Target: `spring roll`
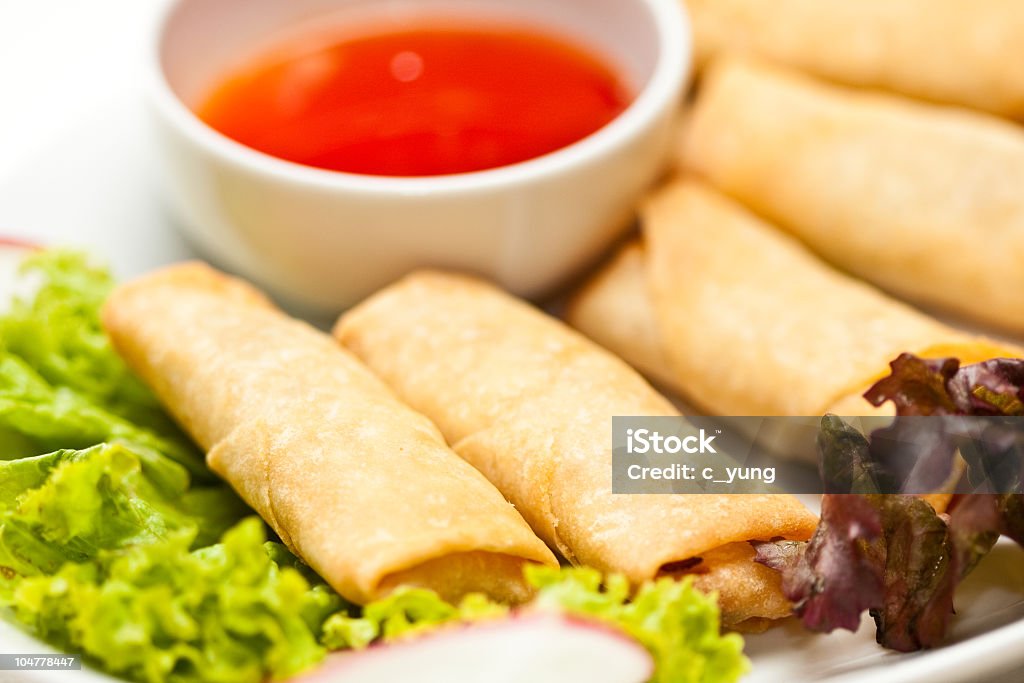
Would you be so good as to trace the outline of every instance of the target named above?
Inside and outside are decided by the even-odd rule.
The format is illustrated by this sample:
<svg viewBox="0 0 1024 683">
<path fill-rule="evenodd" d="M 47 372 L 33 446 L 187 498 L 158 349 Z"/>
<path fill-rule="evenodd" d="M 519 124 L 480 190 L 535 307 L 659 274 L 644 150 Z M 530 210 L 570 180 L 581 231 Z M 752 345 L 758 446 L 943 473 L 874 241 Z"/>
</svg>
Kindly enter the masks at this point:
<svg viewBox="0 0 1024 683">
<path fill-rule="evenodd" d="M 1024 0 L 794 0 L 686 0 L 693 19 L 698 65 L 724 53 L 754 54 L 818 76 L 854 86 L 880 88 L 928 100 L 971 107 L 1013 118 L 1024 118 L 1024 70 L 1020 69 L 1021 47 L 1024 43 Z"/>
<path fill-rule="evenodd" d="M 636 584 L 665 574 L 694 573 L 698 587 L 718 591 L 726 623 L 748 626 L 788 615 L 790 607 L 781 593 L 777 575 L 754 562 L 750 540 L 780 537 L 800 540 L 812 533 L 816 519 L 794 498 L 783 495 L 612 495 L 612 416 L 674 416 L 677 410 L 625 363 L 552 318 L 482 282 L 462 276 L 425 272 L 413 275 L 374 296 L 344 316 L 335 328 L 335 337 L 388 383 L 405 401 L 434 420 L 457 453 L 477 468 L 511 500 L 541 538 L 574 563 L 623 574 Z"/>
<path fill-rule="evenodd" d="M 400 402 L 390 390 L 328 336 L 284 315 L 252 288 L 200 264 L 184 264 L 153 274 L 116 289 L 105 307 L 103 321 L 117 349 L 194 439 L 208 452 L 208 466 L 231 484 L 289 546 L 345 598 L 363 604 L 403 584 L 430 588 L 451 599 L 476 591 L 513 603 L 528 597 L 521 570 L 526 562 L 555 564 L 552 553 L 489 482 L 448 448 L 438 429 L 425 417 Z"/>
<path fill-rule="evenodd" d="M 683 154 L 686 166 L 798 238 L 826 260 L 905 299 L 941 309 L 1012 332 L 1024 331 L 1024 245 L 1024 130 L 986 115 L 828 86 L 796 74 L 748 62 L 729 61 L 718 65 L 709 73 L 689 119 Z"/>
<path fill-rule="evenodd" d="M 646 199 L 641 208 L 643 241 L 625 246 L 609 265 L 581 289 L 567 307 L 568 322 L 704 411 L 720 415 L 814 416 L 829 412 L 855 416 L 873 414 L 876 409 L 861 397 L 866 388 L 888 373 L 888 363 L 905 351 L 924 357 L 956 357 L 969 364 L 995 357 L 1019 355 L 1019 350 L 955 330 L 826 265 L 798 242 L 698 180 L 679 177 Z"/>
</svg>

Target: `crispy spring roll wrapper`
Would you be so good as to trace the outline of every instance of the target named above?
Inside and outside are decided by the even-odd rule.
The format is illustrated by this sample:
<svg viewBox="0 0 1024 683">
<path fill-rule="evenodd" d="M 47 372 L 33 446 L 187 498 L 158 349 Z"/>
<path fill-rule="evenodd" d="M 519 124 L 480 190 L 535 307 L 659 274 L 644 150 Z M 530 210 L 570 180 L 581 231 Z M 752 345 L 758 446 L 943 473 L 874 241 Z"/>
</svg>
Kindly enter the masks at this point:
<svg viewBox="0 0 1024 683">
<path fill-rule="evenodd" d="M 1024 42 L 1024 0 L 754 0 L 686 0 L 693 22 L 699 66 L 724 53 L 754 54 L 815 75 L 849 85 L 886 89 L 915 97 L 976 108 L 1012 118 L 1024 118 L 1024 70 L 1020 69 L 1021 46 Z"/>
<path fill-rule="evenodd" d="M 783 495 L 612 495 L 611 418 L 616 415 L 678 415 L 673 406 L 622 361 L 549 316 L 480 281 L 460 276 L 427 272 L 415 274 L 382 291 L 345 315 L 334 330 L 337 338 L 389 384 L 410 405 L 432 418 L 458 453 L 479 470 L 509 498 L 541 537 L 572 562 L 626 575 L 635 584 L 666 574 L 695 573 L 698 586 L 719 591 L 725 621 L 733 625 L 783 617 L 791 609 L 781 594 L 777 575 L 754 562 L 748 540 L 776 538 L 804 539 L 813 531 L 816 520 L 795 498 Z"/>
<path fill-rule="evenodd" d="M 922 303 L 1013 332 L 1024 331 L 1024 219 L 1024 129 L 983 114 L 835 87 L 796 74 L 749 62 L 727 61 L 710 70 L 690 115 L 683 153 L 686 166 L 795 236 L 828 261 L 907 300 Z"/>
<path fill-rule="evenodd" d="M 181 424 L 208 453 L 208 465 L 231 484 L 296 553 L 347 599 L 363 604 L 404 583 L 429 588 L 453 599 L 475 590 L 513 603 L 529 597 L 521 571 L 527 561 L 555 565 L 552 553 L 489 482 L 448 448 L 438 430 L 427 418 L 402 404 L 385 385 L 327 335 L 282 314 L 250 286 L 198 264 L 186 264 L 161 271 L 116 289 L 104 309 L 104 323 L 119 352 L 146 381 Z"/>
<path fill-rule="evenodd" d="M 716 415 L 809 416 L 832 412 L 853 416 L 874 414 L 877 410 L 861 397 L 866 388 L 889 373 L 888 363 L 906 351 L 924 357 L 957 357 L 967 364 L 996 357 L 1020 355 L 1020 350 L 955 330 L 828 266 L 796 241 L 700 181 L 682 177 L 657 190 L 640 207 L 644 244 L 630 243 L 573 298 L 566 311 L 569 323 L 703 410 Z"/>
</svg>

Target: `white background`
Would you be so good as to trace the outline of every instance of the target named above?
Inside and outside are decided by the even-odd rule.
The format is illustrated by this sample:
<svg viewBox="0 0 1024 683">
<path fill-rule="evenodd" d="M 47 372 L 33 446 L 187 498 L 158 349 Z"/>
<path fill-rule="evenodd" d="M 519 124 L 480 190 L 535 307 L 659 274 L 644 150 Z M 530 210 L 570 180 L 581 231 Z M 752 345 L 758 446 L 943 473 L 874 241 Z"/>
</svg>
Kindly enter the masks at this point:
<svg viewBox="0 0 1024 683">
<path fill-rule="evenodd" d="M 129 275 L 190 254 L 167 221 L 154 189 L 142 79 L 149 59 L 148 40 L 161 0 L 0 0 L 0 236 L 17 236 L 47 243 L 85 246 L 112 262 L 120 275 Z"/>
</svg>

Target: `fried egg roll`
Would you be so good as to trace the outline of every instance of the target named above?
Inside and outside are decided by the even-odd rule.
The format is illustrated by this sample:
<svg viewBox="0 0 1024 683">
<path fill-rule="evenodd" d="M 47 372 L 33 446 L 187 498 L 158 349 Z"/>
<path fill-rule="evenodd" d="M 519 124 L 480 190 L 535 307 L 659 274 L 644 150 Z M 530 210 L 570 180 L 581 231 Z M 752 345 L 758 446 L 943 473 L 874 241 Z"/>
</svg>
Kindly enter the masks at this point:
<svg viewBox="0 0 1024 683">
<path fill-rule="evenodd" d="M 1024 331 L 1024 248 L 1024 129 L 983 114 L 829 86 L 803 76 L 753 63 L 732 61 L 717 65 L 708 75 L 690 115 L 683 153 L 685 165 L 731 196 L 794 235 L 829 262 L 906 299 L 1009 331 Z"/>
<path fill-rule="evenodd" d="M 794 497 L 783 495 L 612 495 L 612 416 L 675 416 L 678 411 L 625 363 L 554 319 L 483 282 L 461 276 L 422 271 L 384 290 L 343 316 L 334 330 L 338 340 L 395 389 L 402 399 L 434 420 L 456 452 L 478 469 L 512 501 L 541 538 L 571 562 L 625 575 L 635 584 L 666 574 L 693 573 L 700 588 L 718 591 L 726 623 L 749 625 L 789 615 L 790 606 L 782 596 L 777 574 L 754 562 L 749 540 L 775 538 L 804 539 L 812 533 L 816 520 Z"/>
<path fill-rule="evenodd" d="M 427 418 L 401 403 L 383 383 L 326 335 L 284 315 L 252 287 L 197 263 L 162 270 L 116 289 L 106 305 L 102 319 L 117 349 L 194 439 L 208 452 L 208 462 L 267 522 L 284 542 L 345 598 L 363 604 L 404 583 L 429 588 L 452 600 L 475 590 L 512 603 L 529 597 L 521 570 L 528 561 L 554 565 L 554 556 L 515 510 L 485 478 L 448 448 L 440 432 Z"/>
<path fill-rule="evenodd" d="M 956 330 L 828 266 L 798 242 L 700 181 L 680 177 L 657 191 L 641 207 L 643 242 L 629 244 L 573 298 L 566 311 L 569 323 L 703 410 L 713 414 L 767 416 L 818 416 L 830 411 L 846 415 L 868 415 L 876 411 L 861 395 L 871 384 L 888 374 L 888 364 L 905 351 L 924 357 L 957 357 L 966 363 L 1019 354 L 1019 350 Z"/>
<path fill-rule="evenodd" d="M 966 106 L 1013 118 L 1024 118 L 1024 71 L 1019 67 L 1024 36 L 1024 0 L 774 0 L 686 0 L 692 16 L 698 64 L 705 64 L 719 54 L 734 53 L 758 55 L 817 76 L 855 86 L 885 89 L 932 101 Z"/>
</svg>

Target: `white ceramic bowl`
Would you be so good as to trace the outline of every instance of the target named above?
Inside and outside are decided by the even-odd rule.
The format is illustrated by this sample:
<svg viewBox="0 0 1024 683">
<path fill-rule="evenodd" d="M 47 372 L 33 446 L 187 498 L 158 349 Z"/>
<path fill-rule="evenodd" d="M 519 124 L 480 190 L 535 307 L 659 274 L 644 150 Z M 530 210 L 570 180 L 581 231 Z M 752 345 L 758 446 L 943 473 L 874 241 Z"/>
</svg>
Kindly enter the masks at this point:
<svg viewBox="0 0 1024 683">
<path fill-rule="evenodd" d="M 662 170 L 668 154 L 673 119 L 689 73 L 691 45 L 688 22 L 678 0 L 177 0 L 170 2 L 154 34 L 150 90 L 156 116 L 162 180 L 169 209 L 190 240 L 215 261 L 258 282 L 292 304 L 321 313 L 336 312 L 419 266 L 437 266 L 479 273 L 526 297 L 543 295 L 598 255 L 627 223 L 635 200 Z M 205 125 L 190 111 L 227 70 L 285 32 L 313 22 L 390 23 L 397 27 L 417 15 L 509 20 L 566 36 L 605 55 L 638 94 L 631 106 L 608 126 L 573 145 L 539 158 L 493 170 L 446 176 L 409 178 L 376 177 L 320 170 L 280 160 L 238 144 Z"/>
</svg>

